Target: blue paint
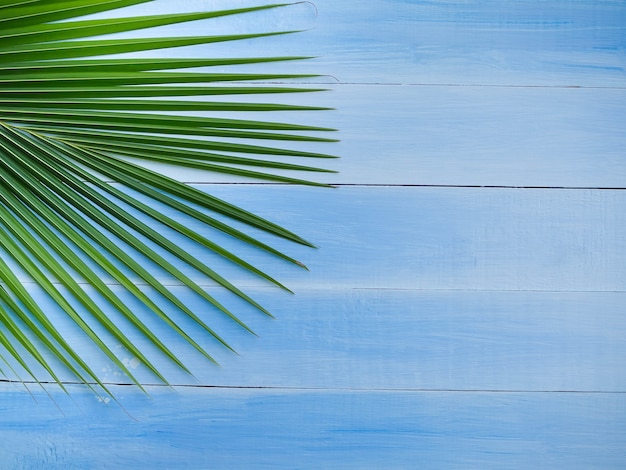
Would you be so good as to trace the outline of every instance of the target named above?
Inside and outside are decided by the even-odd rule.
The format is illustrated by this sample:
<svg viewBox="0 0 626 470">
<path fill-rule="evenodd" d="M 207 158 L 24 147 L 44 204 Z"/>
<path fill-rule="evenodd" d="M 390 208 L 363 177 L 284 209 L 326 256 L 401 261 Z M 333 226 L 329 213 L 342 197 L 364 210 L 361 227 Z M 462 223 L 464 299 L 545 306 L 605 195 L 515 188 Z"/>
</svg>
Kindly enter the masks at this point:
<svg viewBox="0 0 626 470">
<path fill-rule="evenodd" d="M 114 468 L 189 469 L 214 468 L 364 468 L 524 468 L 618 469 L 623 461 L 626 408 L 623 394 L 434 393 L 384 392 L 181 389 L 176 391 L 151 389 L 153 400 L 133 391 L 118 390 L 122 400 L 137 421 L 132 420 L 116 407 L 100 404 L 74 387 L 72 391 L 82 410 L 63 399 L 61 405 L 66 415 L 62 416 L 44 396 L 38 406 L 25 394 L 1 388 L 5 401 L 0 413 L 3 425 L 0 435 L 0 453 L 5 469 L 41 468 L 41 461 L 50 469 Z M 31 409 L 18 417 L 7 406 Z M 31 426 L 21 425 L 26 418 Z"/>
<path fill-rule="evenodd" d="M 220 362 L 221 368 L 208 364 L 176 335 L 161 329 L 162 338 L 192 370 L 193 378 L 167 362 L 130 329 L 126 332 L 159 364 L 166 377 L 174 384 L 224 386 L 370 390 L 497 390 L 617 392 L 626 389 L 626 374 L 621 373 L 623 359 L 626 355 L 626 322 L 622 313 L 626 308 L 626 293 L 487 292 L 483 291 L 372 289 L 301 289 L 294 296 L 283 295 L 271 289 L 253 289 L 248 293 L 272 311 L 277 320 L 270 320 L 238 302 L 226 301 L 259 336 L 254 337 L 224 319 L 212 317 L 211 324 L 240 354 L 236 355 L 213 342 L 195 326 L 187 329 Z M 101 373 L 102 380 L 116 383 L 131 383 L 127 378 L 110 366 L 107 360 L 67 325 L 62 331 Z M 139 364 L 133 371 L 143 383 L 155 383 L 155 378 Z M 202 312 L 200 302 L 190 302 L 190 306 Z M 132 356 L 116 349 L 123 359 L 130 360 Z"/>
<path fill-rule="evenodd" d="M 309 81 L 328 83 L 332 92 L 299 96 L 299 103 L 338 107 L 337 112 L 284 116 L 306 124 L 336 126 L 341 143 L 314 149 L 343 156 L 327 165 L 341 172 L 324 181 L 347 186 L 334 190 L 257 186 L 197 172 L 178 172 L 177 177 L 283 224 L 319 245 L 319 250 L 284 247 L 312 269 L 307 273 L 245 249 L 241 253 L 298 292 L 292 297 L 217 261 L 215 265 L 277 314 L 274 322 L 229 297 L 224 298 L 260 336 L 253 337 L 220 316 L 210 321 L 241 355 L 230 354 L 191 328 L 223 366 L 208 366 L 171 334 L 165 337 L 196 373 L 194 378 L 164 366 L 176 389 L 148 386 L 151 398 L 130 387 L 114 386 L 122 407 L 101 402 L 84 386 L 70 385 L 71 398 L 49 385 L 50 396 L 30 384 L 36 402 L 17 384 L 0 383 L 0 469 L 209 468 L 403 468 L 618 469 L 626 466 L 626 377 L 622 363 L 626 353 L 626 218 L 626 194 L 617 188 L 626 188 L 624 67 L 626 2 L 612 1 L 486 1 L 442 2 L 385 0 L 351 1 L 317 0 L 316 11 L 306 2 L 286 9 L 249 15 L 237 23 L 240 30 L 309 29 L 306 33 L 224 45 L 210 49 L 228 55 L 314 55 L 317 59 L 284 65 L 289 71 L 327 74 Z M 175 10 L 259 4 L 261 0 L 172 1 L 160 0 L 134 8 L 134 13 L 167 13 Z M 185 34 L 227 31 L 227 19 L 170 29 Z M 79 350 L 92 354 L 90 347 L 51 307 L 47 310 Z M 102 358 L 92 355 L 107 382 L 127 381 Z M 176 51 L 182 57 L 206 53 L 191 47 Z M 184 244 L 194 256 L 210 259 L 204 250 Z M 154 381 L 139 365 L 136 373 L 147 383 Z M 238 247 L 218 234 L 210 234 L 228 247 Z M 203 309 L 190 295 L 188 304 Z"/>
</svg>

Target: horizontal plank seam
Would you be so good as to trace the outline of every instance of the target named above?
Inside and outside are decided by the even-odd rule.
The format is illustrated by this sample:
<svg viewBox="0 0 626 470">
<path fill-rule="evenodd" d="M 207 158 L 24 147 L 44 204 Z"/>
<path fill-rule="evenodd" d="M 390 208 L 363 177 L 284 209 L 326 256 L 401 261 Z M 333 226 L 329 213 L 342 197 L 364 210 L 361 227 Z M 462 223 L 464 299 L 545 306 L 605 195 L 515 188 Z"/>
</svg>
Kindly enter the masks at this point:
<svg viewBox="0 0 626 470">
<path fill-rule="evenodd" d="M 515 88 L 564 89 L 587 89 L 626 90 L 626 86 L 596 86 L 574 85 L 533 85 L 511 84 L 478 84 L 430 83 L 395 83 L 373 82 L 340 82 L 336 85 L 359 86 L 390 86 L 429 87 L 439 87 L 443 88 L 447 87 L 478 88 Z M 324 85 L 323 82 L 318 85 Z M 329 85 L 333 83 L 326 83 Z"/>
<path fill-rule="evenodd" d="M 346 187 L 394 187 L 435 188 L 452 189 L 456 188 L 463 189 L 504 189 L 555 190 L 590 190 L 613 191 L 621 191 L 626 190 L 626 187 L 578 186 L 542 186 L 520 185 L 472 185 L 432 184 L 386 183 L 329 183 L 333 188 Z M 185 185 L 204 186 L 294 186 L 296 185 L 288 183 L 264 182 L 218 182 L 196 181 L 184 181 Z M 103 180 L 108 184 L 117 184 L 117 182 L 112 180 Z"/>
<path fill-rule="evenodd" d="M 333 186 L 338 186 L 389 187 L 414 187 L 437 188 L 479 188 L 502 189 L 544 189 L 567 190 L 618 190 L 616 191 L 626 190 L 626 187 L 611 187 L 589 186 L 545 186 L 517 185 L 457 185 L 435 184 L 395 184 L 373 183 L 341 183 L 339 184 L 333 184 Z"/>
<path fill-rule="evenodd" d="M 567 190 L 590 190 L 619 191 L 626 190 L 626 187 L 578 186 L 542 186 L 520 185 L 463 185 L 441 184 L 417 184 L 395 183 L 329 183 L 334 187 L 405 187 L 428 188 L 445 188 L 478 189 L 486 188 L 491 189 L 532 189 Z M 228 185 L 235 186 L 239 185 L 244 186 L 293 186 L 292 184 L 286 183 L 264 182 L 201 182 L 185 181 L 184 183 L 188 185 L 209 186 L 220 185 L 224 186 Z M 108 183 L 116 183 L 113 181 L 105 181 Z"/>
<path fill-rule="evenodd" d="M 489 84 L 467 83 L 420 83 L 380 82 L 347 82 L 341 81 L 334 76 L 324 75 L 335 80 L 331 82 L 325 81 L 306 81 L 302 82 L 290 81 L 255 81 L 254 84 L 267 85 L 300 85 L 304 86 L 311 85 L 321 85 L 325 86 L 332 85 L 361 86 L 389 86 L 394 87 L 401 86 L 424 87 L 469 87 L 492 88 L 535 88 L 558 89 L 596 89 L 619 90 L 626 90 L 626 86 L 608 85 L 603 86 L 597 85 L 551 85 L 531 84 L 527 85 L 521 84 Z M 232 83 L 244 85 L 250 82 L 232 82 Z"/>
<path fill-rule="evenodd" d="M 282 386 L 261 386 L 227 385 L 185 384 L 170 384 L 142 383 L 143 387 L 158 388 L 178 388 L 201 389 L 246 390 L 296 391 L 347 392 L 405 392 L 428 393 L 545 393 L 590 394 L 626 394 L 624 390 L 581 390 L 559 389 L 504 389 L 474 388 L 470 389 L 454 388 L 374 388 L 352 387 L 304 387 Z M 24 381 L 5 379 L 0 379 L 0 383 L 23 385 L 58 385 L 55 381 Z M 132 383 L 109 382 L 102 382 L 106 386 L 137 387 Z M 95 382 L 84 383 L 73 381 L 60 381 L 64 385 L 85 385 L 98 386 Z"/>
<path fill-rule="evenodd" d="M 339 288 L 336 290 L 370 290 L 393 291 L 406 291 L 425 292 L 429 291 L 442 292 L 477 292 L 496 293 L 500 292 L 521 293 L 529 292 L 530 293 L 556 293 L 560 294 L 567 293 L 575 294 L 580 293 L 609 293 L 622 294 L 626 293 L 626 290 L 560 290 L 538 289 L 482 289 L 476 288 L 472 289 L 466 288 L 410 288 L 388 287 L 353 287 L 349 288 Z M 322 290 L 330 290 L 332 289 L 325 288 Z"/>
<path fill-rule="evenodd" d="M 411 288 L 364 286 L 340 287 L 333 287 L 333 284 L 328 286 L 309 288 L 299 288 L 299 292 L 306 291 L 358 291 L 360 290 L 418 292 L 464 292 L 475 293 L 479 292 L 492 293 L 538 293 L 573 294 L 591 294 L 595 293 L 602 294 L 606 293 L 621 294 L 626 293 L 626 290 L 561 290 L 539 289 L 491 289 L 469 288 Z M 250 285 L 244 285 L 240 287 L 248 291 L 268 289 L 276 290 L 279 288 L 272 286 Z M 198 286 L 208 289 L 213 288 L 221 288 L 217 285 L 198 282 Z M 168 283 L 166 282 L 161 284 L 165 287 L 186 287 L 181 283 Z M 38 285 L 36 281 L 28 280 L 24 280 L 20 282 L 24 285 Z M 107 286 L 121 286 L 120 283 L 104 281 Z M 135 282 L 134 286 L 149 287 L 149 284 L 141 282 Z M 81 281 L 76 281 L 77 285 L 90 286 L 92 283 Z M 51 281 L 52 285 L 62 286 L 62 283 L 55 281 Z M 5 286 L 3 282 L 0 285 Z"/>
</svg>

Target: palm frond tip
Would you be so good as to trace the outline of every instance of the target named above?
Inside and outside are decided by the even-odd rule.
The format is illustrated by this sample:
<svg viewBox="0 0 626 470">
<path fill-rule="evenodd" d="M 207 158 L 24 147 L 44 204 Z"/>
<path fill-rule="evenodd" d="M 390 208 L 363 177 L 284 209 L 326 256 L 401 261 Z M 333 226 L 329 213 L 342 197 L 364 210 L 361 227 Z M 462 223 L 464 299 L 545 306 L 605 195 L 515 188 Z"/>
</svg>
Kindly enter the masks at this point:
<svg viewBox="0 0 626 470">
<path fill-rule="evenodd" d="M 34 281 L 46 299 L 134 383 L 142 386 L 109 343 L 113 340 L 142 362 L 158 381 L 167 382 L 157 361 L 150 359 L 131 337 L 136 335 L 185 372 L 188 368 L 157 333 L 168 327 L 208 360 L 215 360 L 176 320 L 182 315 L 227 349 L 232 349 L 205 317 L 187 305 L 185 295 L 197 295 L 212 311 L 223 315 L 250 332 L 250 328 L 179 266 L 185 266 L 267 315 L 271 313 L 205 263 L 192 256 L 162 234 L 159 227 L 167 227 L 218 256 L 283 289 L 289 290 L 266 272 L 154 207 L 161 205 L 301 268 L 303 264 L 238 228 L 241 223 L 295 243 L 314 246 L 292 232 L 243 209 L 138 164 L 140 159 L 270 181 L 305 184 L 317 184 L 272 171 L 330 171 L 284 159 L 332 158 L 326 154 L 287 148 L 262 142 L 332 142 L 318 133 L 333 129 L 272 121 L 225 118 L 205 113 L 225 111 L 234 112 L 311 111 L 325 109 L 320 107 L 237 101 L 206 101 L 192 97 L 283 94 L 319 90 L 278 85 L 266 86 L 257 82 L 305 76 L 286 73 L 217 73 L 188 71 L 196 68 L 300 60 L 304 57 L 212 58 L 201 57 L 194 59 L 105 57 L 116 54 L 253 38 L 288 33 L 279 31 L 212 36 L 106 39 L 93 37 L 282 7 L 285 3 L 219 11 L 91 20 L 79 17 L 152 1 L 148 0 L 0 1 L 0 272 L 0 356 L 13 378 L 40 384 L 51 380 L 62 386 L 67 373 L 101 393 L 110 394 L 106 384 L 67 339 L 22 280 Z M 192 292 L 181 296 L 138 261 L 138 252 Z M 140 303 L 154 318 L 140 318 L 124 299 Z M 104 280 L 106 276 L 126 291 L 122 297 Z M 110 318 L 113 310 L 126 321 L 125 328 Z M 151 325 L 156 318 L 161 326 L 155 330 Z M 257 81 L 254 85 L 227 82 Z M 179 113 L 202 111 L 202 116 Z"/>
</svg>

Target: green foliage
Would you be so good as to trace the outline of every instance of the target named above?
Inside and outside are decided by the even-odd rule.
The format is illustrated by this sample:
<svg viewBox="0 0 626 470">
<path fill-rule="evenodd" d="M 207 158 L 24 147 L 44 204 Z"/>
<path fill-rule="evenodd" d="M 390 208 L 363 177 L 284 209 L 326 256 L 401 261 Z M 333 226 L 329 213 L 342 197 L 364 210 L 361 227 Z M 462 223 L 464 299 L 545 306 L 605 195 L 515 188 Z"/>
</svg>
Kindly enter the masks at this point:
<svg viewBox="0 0 626 470">
<path fill-rule="evenodd" d="M 286 32 L 218 36 L 106 39 L 110 34 L 280 7 L 284 4 L 212 12 L 90 20 L 75 18 L 144 2 L 148 0 L 0 0 L 0 248 L 0 340 L 7 364 L 19 364 L 39 384 L 43 381 L 31 366 L 36 364 L 61 386 L 60 368 L 97 390 L 109 391 L 87 360 L 74 350 L 19 278 L 15 266 L 37 284 L 66 316 L 140 388 L 138 380 L 91 325 L 95 322 L 164 383 L 166 378 L 106 312 L 117 311 L 170 361 L 187 370 L 156 332 L 101 279 L 103 271 L 155 316 L 163 327 L 172 329 L 210 361 L 214 360 L 175 320 L 176 315 L 185 315 L 228 349 L 229 345 L 206 323 L 204 316 L 191 310 L 184 301 L 137 260 L 137 251 L 151 260 L 206 302 L 209 307 L 249 330 L 245 324 L 166 257 L 172 257 L 203 274 L 205 278 L 269 315 L 263 307 L 204 263 L 196 259 L 162 234 L 160 227 L 167 226 L 231 262 L 283 289 L 279 281 L 154 207 L 161 204 L 297 266 L 302 264 L 222 220 L 232 220 L 306 246 L 311 244 L 278 225 L 139 164 L 143 160 L 286 183 L 316 184 L 295 178 L 272 174 L 272 170 L 326 171 L 319 168 L 273 160 L 270 156 L 325 158 L 329 155 L 285 149 L 265 142 L 332 142 L 314 135 L 329 129 L 284 123 L 210 117 L 212 111 L 273 111 L 321 109 L 311 107 L 207 100 L 206 96 L 290 93 L 315 90 L 265 85 L 259 82 L 300 77 L 288 74 L 206 73 L 192 69 L 301 59 L 296 57 L 172 59 L 128 58 L 116 54 L 253 38 Z M 108 302 L 104 309 L 88 294 L 85 284 Z M 179 114 L 190 111 L 203 111 L 202 116 Z M 150 293 L 138 287 L 137 280 L 149 287 Z M 250 139 L 262 142 L 252 146 Z"/>
</svg>

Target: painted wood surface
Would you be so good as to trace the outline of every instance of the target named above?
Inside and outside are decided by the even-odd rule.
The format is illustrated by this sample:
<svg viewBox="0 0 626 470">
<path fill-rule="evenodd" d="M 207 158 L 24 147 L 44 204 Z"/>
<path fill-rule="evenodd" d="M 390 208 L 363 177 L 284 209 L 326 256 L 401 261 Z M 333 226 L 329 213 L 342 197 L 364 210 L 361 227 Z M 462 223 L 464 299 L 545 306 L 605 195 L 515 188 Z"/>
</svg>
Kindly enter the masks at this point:
<svg viewBox="0 0 626 470">
<path fill-rule="evenodd" d="M 424 185 L 571 187 L 612 188 L 624 186 L 626 135 L 623 124 L 626 120 L 626 89 L 520 87 L 515 88 L 390 85 L 328 85 L 329 92 L 281 98 L 283 102 L 295 101 L 307 105 L 336 107 L 336 111 L 313 113 L 286 112 L 276 114 L 273 119 L 338 128 L 339 144 L 290 145 L 294 149 L 328 153 L 342 157 L 335 160 L 303 160 L 302 164 L 313 164 L 340 172 L 336 174 L 275 172 L 332 184 Z M 242 181 L 226 175 L 175 168 L 172 174 L 185 181 L 212 183 Z M 245 118 L 258 119 L 260 114 L 244 114 Z M 363 112 L 364 103 L 371 107 L 371 112 Z M 228 113 L 221 113 L 227 117 L 235 117 Z M 266 96 L 257 101 L 268 101 Z"/>
<path fill-rule="evenodd" d="M 165 375 L 173 384 L 194 386 L 263 387 L 292 389 L 389 390 L 455 390 L 555 392 L 622 392 L 626 387 L 626 376 L 620 373 L 626 352 L 626 329 L 623 318 L 626 296 L 623 292 L 506 292 L 352 288 L 299 290 L 292 296 L 268 289 L 250 291 L 253 297 L 270 308 L 276 319 L 272 320 L 237 302 L 220 299 L 234 308 L 259 337 L 242 333 L 241 328 L 222 318 L 207 315 L 214 329 L 233 346 L 239 355 L 226 350 L 196 327 L 188 330 L 220 363 L 221 367 L 205 363 L 199 354 L 173 333 L 163 335 L 163 339 L 191 370 L 191 376 L 168 364 L 138 337 L 136 343 L 146 349 L 148 357 L 160 362 Z M 108 364 L 106 359 L 66 322 L 61 322 L 60 328 L 76 348 L 90 358 L 108 383 L 130 383 L 129 379 Z M 110 340 L 112 347 L 143 383 L 155 385 L 158 381 L 128 352 Z M 202 304 L 197 300 L 189 305 L 202 312 Z M 122 318 L 113 317 L 123 326 Z M 210 291 L 219 298 L 219 291 Z"/>
<path fill-rule="evenodd" d="M 217 231 L 201 227 L 196 221 L 183 219 L 187 224 L 286 282 L 292 290 L 312 288 L 376 288 L 484 290 L 605 291 L 623 291 L 626 286 L 626 237 L 621 236 L 626 216 L 626 191 L 613 191 L 536 189 L 381 187 L 345 186 L 337 189 L 293 187 L 281 185 L 232 186 L 220 185 L 209 188 L 211 193 L 258 213 L 316 243 L 319 249 L 298 246 L 261 233 L 249 232 L 301 261 L 310 268 L 308 272 L 240 243 Z M 265 286 L 267 282 L 242 271 L 199 245 L 188 243 L 185 247 L 196 257 L 211 261 L 216 270 L 243 287 Z M 153 274 L 169 284 L 178 282 L 155 266 Z M 183 237 L 164 227 L 162 232 L 177 243 L 184 243 Z M 188 269 L 189 276 L 209 287 L 201 276 Z"/>
<path fill-rule="evenodd" d="M 291 36 L 287 42 L 280 38 L 265 38 L 254 42 L 260 54 L 309 55 L 317 58 L 310 63 L 295 64 L 289 68 L 326 75 L 322 81 L 328 83 L 417 84 L 470 85 L 625 87 L 626 83 L 623 46 L 626 29 L 624 6 L 620 0 L 548 0 L 512 0 L 505 2 L 498 0 L 435 1 L 421 0 L 367 0 L 356 3 L 352 1 L 316 0 L 295 5 L 281 12 L 260 12 L 236 21 L 237 27 L 249 32 L 278 27 L 287 30 L 307 30 L 306 34 Z M 197 7 L 206 8 L 264 4 L 264 0 L 185 0 L 174 3 L 167 0 L 159 0 L 149 7 L 156 13 L 192 10 Z M 210 31 L 227 32 L 233 23 L 228 18 L 210 22 Z M 247 55 L 250 50 L 250 44 L 240 43 L 224 46 L 235 55 Z M 186 26 L 172 26 L 162 30 L 186 34 L 191 30 Z M 194 55 L 194 47 L 181 49 L 181 55 Z M 126 11 L 146 11 L 144 5 Z M 224 50 L 221 45 L 214 48 Z"/>
<path fill-rule="evenodd" d="M 346 1 L 320 0 L 236 20 L 238 29 L 311 29 L 286 41 L 276 38 L 210 48 L 228 55 L 310 54 L 320 57 L 285 68 L 327 75 L 308 82 L 324 83 L 331 91 L 297 97 L 300 102 L 336 107 L 337 111 L 276 117 L 336 127 L 341 142 L 315 149 L 343 157 L 326 165 L 341 172 L 322 179 L 341 187 L 333 190 L 258 184 L 197 172 L 178 172 L 179 178 L 286 225 L 317 244 L 318 250 L 284 247 L 310 267 L 309 272 L 288 267 L 255 252 L 232 246 L 297 291 L 293 296 L 268 287 L 230 267 L 215 263 L 277 315 L 273 321 L 225 297 L 260 336 L 255 338 L 216 316 L 214 322 L 240 354 L 229 354 L 202 338 L 222 367 L 208 366 L 170 337 L 193 371 L 195 379 L 166 367 L 175 389 L 149 386 L 150 398 L 127 386 L 114 387 L 130 417 L 116 404 L 100 402 L 86 387 L 70 384 L 71 398 L 49 385 L 50 397 L 31 384 L 32 397 L 18 384 L 0 383 L 0 469 L 65 468 L 518 468 L 617 469 L 626 467 L 626 374 L 625 219 L 626 3 L 619 1 L 495 1 L 435 2 L 390 0 Z M 158 1 L 150 5 L 151 12 L 259 4 L 259 0 Z M 94 355 L 109 383 L 124 383 L 127 379 Z M 121 349 L 120 354 L 149 385 L 154 380 Z M 226 31 L 233 24 L 224 19 L 211 23 L 211 31 Z M 210 256 L 192 245 L 184 246 L 198 257 Z M 66 327 L 78 348 L 89 348 Z M 196 55 L 191 47 L 179 54 Z"/>
<path fill-rule="evenodd" d="M 13 410 L 25 400 L 32 401 L 24 392 L 2 386 L 0 449 L 4 456 L 4 468 L 91 469 L 143 468 L 164 469 L 258 468 L 269 469 L 370 469 L 443 468 L 572 469 L 621 468 L 623 463 L 625 403 L 623 394 L 414 392 L 210 389 L 149 389 L 152 399 L 128 388 L 117 390 L 121 402 L 133 415 L 134 421 L 118 407 L 100 403 L 81 389 L 72 388 L 73 400 L 61 397 L 58 404 L 65 411 L 63 416 L 45 395 L 36 393 L 40 403 L 25 425 L 23 416 Z"/>
</svg>

